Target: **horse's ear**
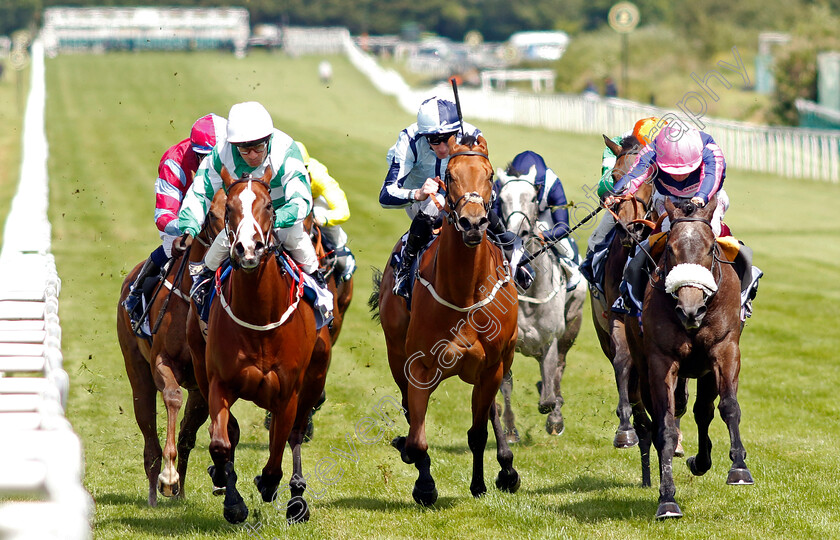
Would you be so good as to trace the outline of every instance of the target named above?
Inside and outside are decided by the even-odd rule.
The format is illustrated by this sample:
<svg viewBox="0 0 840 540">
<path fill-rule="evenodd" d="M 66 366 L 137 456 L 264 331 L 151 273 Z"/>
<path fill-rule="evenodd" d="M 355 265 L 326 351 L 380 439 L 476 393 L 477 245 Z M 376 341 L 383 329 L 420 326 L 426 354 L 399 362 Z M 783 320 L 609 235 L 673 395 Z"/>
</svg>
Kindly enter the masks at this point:
<svg viewBox="0 0 840 540">
<path fill-rule="evenodd" d="M 673 216 L 676 210 L 676 207 L 669 197 L 665 197 L 664 204 L 665 202 L 665 209 L 670 219 L 673 219 Z"/>
<path fill-rule="evenodd" d="M 226 167 L 223 166 L 220 175 L 223 181 L 223 186 L 224 184 L 225 189 L 228 189 L 234 181 L 234 179 L 229 172 Z"/>
<path fill-rule="evenodd" d="M 270 185 L 271 180 L 273 176 L 273 172 L 271 166 L 267 166 L 264 175 L 259 179 L 268 185 Z"/>
<path fill-rule="evenodd" d="M 479 148 L 479 150 L 486 154 L 488 153 L 487 143 L 485 138 L 482 136 L 480 134 L 477 140 L 477 144 Z"/>
<path fill-rule="evenodd" d="M 607 147 L 612 151 L 614 155 L 618 156 L 621 153 L 622 147 L 616 143 L 609 138 L 605 134 L 601 134 L 604 140 Z"/>
<path fill-rule="evenodd" d="M 716 196 L 712 196 L 708 203 L 704 206 L 704 212 L 711 216 L 716 208 L 717 204 L 717 198 Z"/>
</svg>

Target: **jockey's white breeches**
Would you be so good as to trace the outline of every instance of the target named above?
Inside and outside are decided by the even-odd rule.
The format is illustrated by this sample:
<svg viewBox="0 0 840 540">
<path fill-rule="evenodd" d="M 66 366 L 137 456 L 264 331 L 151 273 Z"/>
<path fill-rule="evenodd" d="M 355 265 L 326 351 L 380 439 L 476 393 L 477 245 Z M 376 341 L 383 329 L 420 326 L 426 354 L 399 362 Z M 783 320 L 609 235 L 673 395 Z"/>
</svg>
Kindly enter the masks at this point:
<svg viewBox="0 0 840 540">
<path fill-rule="evenodd" d="M 318 259 L 308 234 L 304 231 L 302 223 L 297 223 L 290 227 L 275 229 L 275 234 L 283 247 L 308 275 L 318 270 Z M 212 270 L 218 269 L 225 259 L 231 255 L 231 247 L 226 230 L 222 230 L 217 236 L 205 255 L 204 262 L 207 267 Z"/>
<path fill-rule="evenodd" d="M 173 243 L 179 236 L 173 236 L 159 231 L 161 242 L 166 255 L 168 258 L 172 258 L 172 254 L 171 252 Z"/>
<path fill-rule="evenodd" d="M 720 235 L 721 231 L 721 223 L 724 216 L 729 207 L 729 198 L 725 191 L 721 189 L 715 195 L 717 204 L 710 222 L 714 233 L 716 237 Z M 658 191 L 654 193 L 652 200 L 653 206 L 660 215 L 666 215 L 665 204 L 666 196 L 661 194 Z M 665 232 L 670 230 L 670 220 L 666 216 L 661 226 L 661 230 Z M 677 198 L 671 197 L 672 202 L 689 200 L 691 198 Z"/>
<path fill-rule="evenodd" d="M 431 195 L 424 200 L 416 202 L 405 208 L 407 215 L 412 221 L 418 213 L 422 213 L 427 216 L 433 218 L 433 222 L 437 218 L 440 212 L 438 208 L 435 204 Z M 433 196 L 437 199 L 441 206 L 444 206 L 445 201 L 443 195 L 438 193 Z"/>
</svg>

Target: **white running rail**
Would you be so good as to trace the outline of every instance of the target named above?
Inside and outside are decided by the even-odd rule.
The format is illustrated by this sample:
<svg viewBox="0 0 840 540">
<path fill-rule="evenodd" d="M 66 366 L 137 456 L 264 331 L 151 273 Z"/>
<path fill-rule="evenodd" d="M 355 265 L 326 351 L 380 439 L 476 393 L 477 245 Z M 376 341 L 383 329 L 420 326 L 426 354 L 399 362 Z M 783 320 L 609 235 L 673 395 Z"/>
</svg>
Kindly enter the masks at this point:
<svg viewBox="0 0 840 540">
<path fill-rule="evenodd" d="M 22 163 L 20 181 L 6 222 L 0 261 L 0 430 L 5 435 L 0 450 L 0 517 L 0 538 L 5 540 L 42 539 L 80 540 L 90 538 L 93 501 L 82 485 L 84 462 L 81 442 L 64 416 L 70 380 L 62 365 L 61 334 L 58 313 L 58 298 L 61 284 L 50 248 L 51 227 L 48 219 L 47 144 L 44 119 L 45 96 L 44 47 L 39 39 L 32 45 L 31 86 L 24 118 Z"/>
</svg>

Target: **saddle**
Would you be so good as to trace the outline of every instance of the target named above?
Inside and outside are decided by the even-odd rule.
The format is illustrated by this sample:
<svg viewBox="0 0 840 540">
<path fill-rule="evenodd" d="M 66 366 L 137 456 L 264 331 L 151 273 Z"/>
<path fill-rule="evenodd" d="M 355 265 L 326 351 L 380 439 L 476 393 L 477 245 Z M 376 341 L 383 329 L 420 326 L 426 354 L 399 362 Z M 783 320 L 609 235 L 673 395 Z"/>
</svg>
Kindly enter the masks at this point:
<svg viewBox="0 0 840 540">
<path fill-rule="evenodd" d="M 424 254 L 438 237 L 439 229 L 437 229 L 432 235 L 430 239 L 425 245 L 421 247 L 411 267 L 409 276 L 410 282 L 408 288 L 409 292 L 409 296 L 406 300 L 407 309 L 411 311 L 411 304 L 413 293 L 413 288 L 419 269 L 420 262 Z M 402 247 L 407 241 L 408 231 L 401 238 L 401 242 L 393 251 L 389 260 L 389 264 L 395 272 L 399 266 L 402 258 Z"/>
</svg>

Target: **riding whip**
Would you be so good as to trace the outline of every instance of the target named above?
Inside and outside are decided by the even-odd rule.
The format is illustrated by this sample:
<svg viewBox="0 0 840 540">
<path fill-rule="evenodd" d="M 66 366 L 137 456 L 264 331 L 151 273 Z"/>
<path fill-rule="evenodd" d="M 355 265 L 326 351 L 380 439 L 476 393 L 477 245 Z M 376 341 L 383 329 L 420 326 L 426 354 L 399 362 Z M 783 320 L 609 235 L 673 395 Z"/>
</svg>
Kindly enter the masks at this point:
<svg viewBox="0 0 840 540">
<path fill-rule="evenodd" d="M 455 101 L 456 109 L 458 117 L 461 134 L 463 139 L 464 133 L 463 120 L 457 84 L 455 76 L 450 79 L 453 90 Z"/>
<path fill-rule="evenodd" d="M 519 265 L 523 265 L 529 263 L 534 259 L 539 256 L 561 240 L 569 236 L 572 232 L 580 227 L 591 219 L 601 211 L 604 207 L 599 205 L 597 208 L 586 216 L 576 225 L 561 235 L 546 243 L 539 249 L 533 253 L 529 253 L 522 257 Z"/>
<path fill-rule="evenodd" d="M 162 305 L 158 315 L 157 319 L 153 328 L 151 328 L 151 334 L 155 335 L 162 321 L 163 317 L 166 312 L 170 299 L 175 289 L 179 288 L 184 274 L 184 268 L 188 260 L 191 247 L 190 244 L 182 255 L 178 269 L 171 288 Z"/>
</svg>

